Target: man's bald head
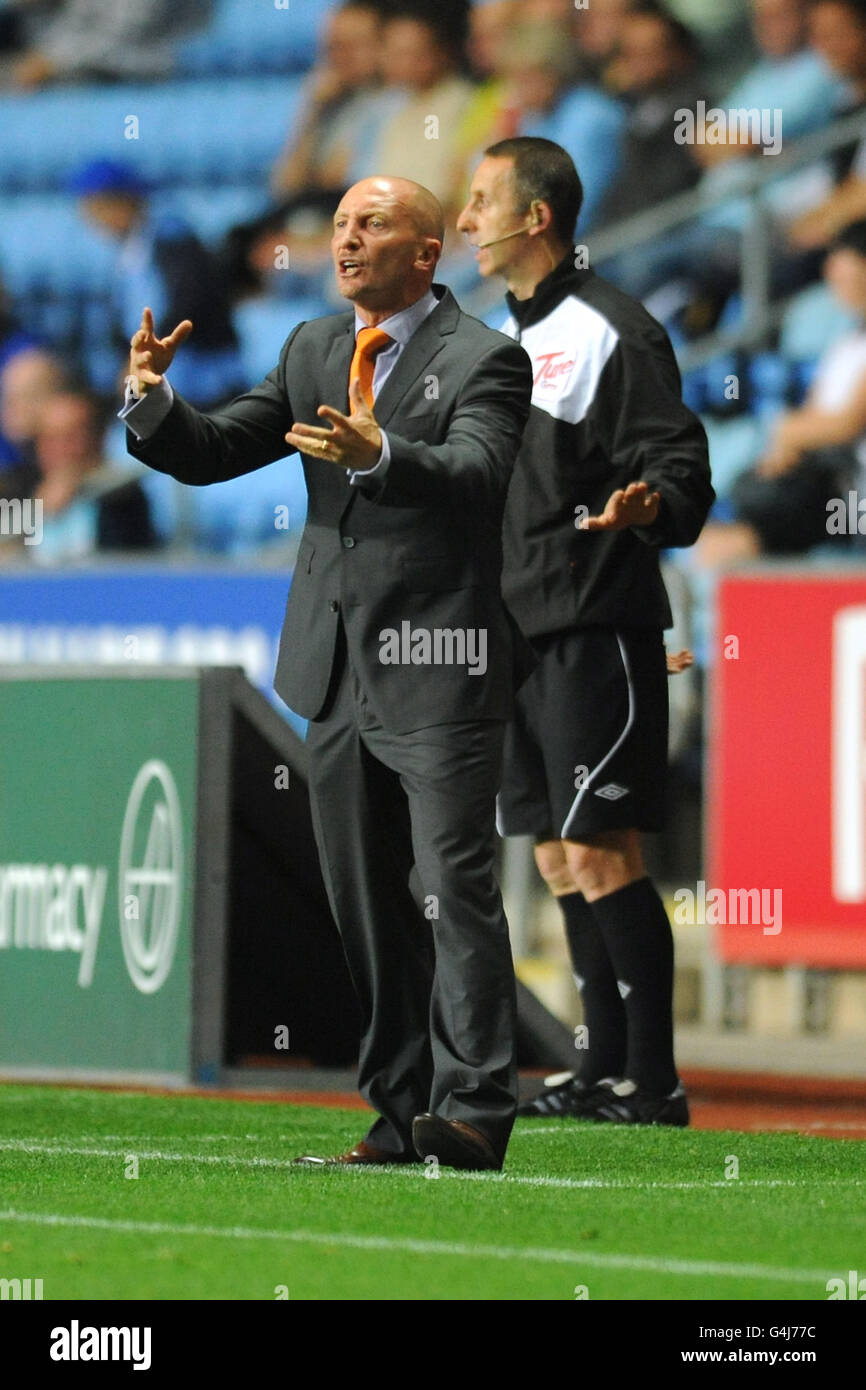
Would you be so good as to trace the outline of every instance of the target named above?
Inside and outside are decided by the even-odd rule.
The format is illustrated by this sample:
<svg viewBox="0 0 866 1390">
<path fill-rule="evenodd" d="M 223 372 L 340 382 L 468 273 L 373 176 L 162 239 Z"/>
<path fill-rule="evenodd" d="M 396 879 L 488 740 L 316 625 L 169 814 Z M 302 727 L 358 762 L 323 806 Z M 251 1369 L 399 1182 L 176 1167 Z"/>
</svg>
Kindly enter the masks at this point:
<svg viewBox="0 0 866 1390">
<path fill-rule="evenodd" d="M 440 203 L 433 193 L 421 184 L 407 178 L 387 176 L 375 176 L 360 181 L 347 191 L 347 196 L 358 192 L 389 200 L 401 207 L 408 213 L 420 234 L 444 242 L 445 228 L 444 214 Z"/>
<path fill-rule="evenodd" d="M 380 321 L 417 301 L 429 289 L 442 249 L 444 234 L 444 216 L 438 200 L 428 189 L 409 179 L 387 176 L 374 176 L 355 183 L 343 196 L 335 214 L 332 247 L 339 292 L 352 301 L 370 324 Z"/>
</svg>

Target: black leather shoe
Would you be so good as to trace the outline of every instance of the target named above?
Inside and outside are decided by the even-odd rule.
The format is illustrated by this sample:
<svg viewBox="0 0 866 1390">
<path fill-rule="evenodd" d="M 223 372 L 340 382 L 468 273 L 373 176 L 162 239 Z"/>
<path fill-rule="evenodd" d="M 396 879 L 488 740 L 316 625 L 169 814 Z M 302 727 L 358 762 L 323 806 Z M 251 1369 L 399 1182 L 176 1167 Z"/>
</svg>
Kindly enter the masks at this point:
<svg viewBox="0 0 866 1390">
<path fill-rule="evenodd" d="M 432 1114 L 422 1114 L 414 1118 L 412 1130 L 413 1144 L 420 1158 L 425 1159 L 432 1156 L 442 1165 L 464 1170 L 501 1170 L 502 1162 L 485 1136 L 466 1122 L 446 1119 Z"/>
</svg>

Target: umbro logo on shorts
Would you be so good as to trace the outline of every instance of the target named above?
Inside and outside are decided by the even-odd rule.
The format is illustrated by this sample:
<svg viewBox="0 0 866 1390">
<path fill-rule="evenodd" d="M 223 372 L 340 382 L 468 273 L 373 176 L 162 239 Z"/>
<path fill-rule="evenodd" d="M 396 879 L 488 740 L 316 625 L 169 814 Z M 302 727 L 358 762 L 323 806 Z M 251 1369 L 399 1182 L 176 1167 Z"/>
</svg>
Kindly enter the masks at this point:
<svg viewBox="0 0 866 1390">
<path fill-rule="evenodd" d="M 594 791 L 594 794 L 608 800 L 614 801 L 630 793 L 629 789 L 615 783 L 610 783 Z"/>
</svg>

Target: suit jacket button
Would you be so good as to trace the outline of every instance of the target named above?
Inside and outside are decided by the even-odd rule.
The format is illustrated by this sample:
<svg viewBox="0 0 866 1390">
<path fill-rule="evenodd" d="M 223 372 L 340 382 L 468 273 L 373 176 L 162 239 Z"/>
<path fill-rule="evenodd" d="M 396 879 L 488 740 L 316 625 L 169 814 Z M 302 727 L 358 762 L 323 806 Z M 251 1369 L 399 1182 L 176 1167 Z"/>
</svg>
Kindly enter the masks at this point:
<svg viewBox="0 0 866 1390">
<path fill-rule="evenodd" d="M 342 536 L 342 543 L 343 547 L 349 549 L 355 547 L 355 539 L 351 536 Z"/>
<path fill-rule="evenodd" d="M 339 610 L 339 604 L 337 600 L 332 600 L 329 604 L 329 608 L 332 613 L 337 613 Z"/>
</svg>

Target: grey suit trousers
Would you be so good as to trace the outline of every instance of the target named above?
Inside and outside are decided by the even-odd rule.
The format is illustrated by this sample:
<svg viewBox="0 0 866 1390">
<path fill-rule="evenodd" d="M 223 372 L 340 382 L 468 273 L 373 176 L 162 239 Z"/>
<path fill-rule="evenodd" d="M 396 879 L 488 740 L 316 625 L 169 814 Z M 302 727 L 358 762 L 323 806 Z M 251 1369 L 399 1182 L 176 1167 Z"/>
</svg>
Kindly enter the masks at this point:
<svg viewBox="0 0 866 1390">
<path fill-rule="evenodd" d="M 359 1090 L 379 1115 L 366 1138 L 390 1154 L 414 1157 L 410 1128 L 415 1115 L 426 1111 L 470 1123 L 487 1137 L 500 1157 L 504 1155 L 514 1119 L 517 1093 L 515 984 L 507 925 L 494 873 L 495 797 L 500 782 L 504 723 L 497 720 L 448 723 L 398 735 L 382 729 L 369 707 L 340 632 L 339 655 L 323 716 L 308 726 L 309 782 L 314 828 L 330 904 L 339 929 L 361 1011 Z M 414 864 L 423 901 L 409 886 Z"/>
</svg>

